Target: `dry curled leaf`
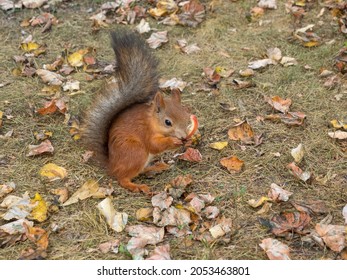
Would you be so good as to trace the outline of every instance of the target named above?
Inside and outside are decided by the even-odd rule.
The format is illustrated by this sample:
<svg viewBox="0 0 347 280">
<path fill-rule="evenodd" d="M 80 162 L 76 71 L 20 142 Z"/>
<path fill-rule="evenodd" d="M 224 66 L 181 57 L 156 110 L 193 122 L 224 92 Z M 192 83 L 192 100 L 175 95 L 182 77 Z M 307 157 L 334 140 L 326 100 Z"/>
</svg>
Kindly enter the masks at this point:
<svg viewBox="0 0 347 280">
<path fill-rule="evenodd" d="M 234 156 L 229 156 L 231 157 L 226 157 L 221 159 L 220 162 L 222 166 L 226 167 L 229 172 L 232 173 L 239 172 L 241 171 L 244 164 L 244 161 L 240 160 L 238 157 Z"/>
<path fill-rule="evenodd" d="M 141 208 L 136 211 L 136 219 L 139 221 L 147 221 L 151 220 L 151 219 L 153 215 L 153 208 Z"/>
<path fill-rule="evenodd" d="M 105 254 L 109 252 L 111 252 L 117 254 L 119 249 L 120 241 L 121 240 L 117 239 L 115 240 L 114 240 L 106 242 L 99 244 L 98 248 L 101 252 Z"/>
<path fill-rule="evenodd" d="M 299 147 L 294 148 L 291 150 L 291 154 L 294 159 L 296 163 L 300 163 L 302 160 L 304 156 L 304 148 L 302 143 L 301 143 L 297 146 Z"/>
<path fill-rule="evenodd" d="M 29 151 L 27 154 L 27 156 L 33 156 L 38 155 L 44 153 L 52 153 L 54 152 L 54 148 L 49 140 L 46 140 L 44 141 L 38 145 L 29 145 Z"/>
<path fill-rule="evenodd" d="M 154 250 L 152 254 L 147 258 L 145 259 L 148 260 L 171 260 L 170 253 L 170 245 L 168 244 L 165 245 L 157 246 Z"/>
<path fill-rule="evenodd" d="M 304 171 L 299 167 L 294 163 L 296 162 L 293 162 L 289 164 L 288 163 L 287 167 L 293 175 L 304 182 L 306 182 L 310 179 L 311 175 L 311 173 L 307 171 Z"/>
<path fill-rule="evenodd" d="M 291 203 L 297 210 L 301 212 L 305 212 L 309 214 L 322 214 L 327 213 L 329 212 L 325 202 L 321 200 L 307 200 L 303 201 L 291 201 Z"/>
<path fill-rule="evenodd" d="M 185 188 L 190 185 L 193 181 L 192 175 L 190 174 L 186 175 L 182 175 L 178 176 L 171 181 L 171 185 L 174 187 L 181 188 Z"/>
<path fill-rule="evenodd" d="M 262 239 L 262 243 L 258 245 L 265 251 L 267 255 L 270 260 L 290 260 L 289 251 L 289 247 L 285 244 L 275 239 L 271 238 L 267 238 L 263 240 Z"/>
<path fill-rule="evenodd" d="M 150 48 L 155 49 L 159 47 L 163 44 L 168 42 L 167 31 L 159 31 L 161 32 L 152 33 L 149 39 L 146 40 L 149 45 Z"/>
<path fill-rule="evenodd" d="M 166 192 L 162 192 L 152 197 L 151 202 L 154 207 L 158 207 L 162 210 L 166 209 L 172 204 L 173 200 L 174 199 L 170 196 L 168 196 Z"/>
<path fill-rule="evenodd" d="M 268 197 L 273 201 L 277 202 L 284 201 L 288 201 L 290 196 L 294 193 L 285 190 L 277 185 L 273 183 L 270 186 L 270 191 L 269 189 Z"/>
<path fill-rule="evenodd" d="M 265 101 L 271 105 L 274 109 L 281 112 L 285 114 L 286 113 L 289 111 L 289 107 L 290 107 L 292 103 L 291 99 L 282 99 L 281 97 L 277 96 L 270 97 L 264 96 Z"/>
<path fill-rule="evenodd" d="M 55 195 L 59 197 L 58 198 L 59 203 L 63 203 L 68 200 L 69 193 L 68 189 L 64 187 L 65 188 L 62 188 L 52 189 L 50 192 Z"/>
<path fill-rule="evenodd" d="M 122 232 L 124 229 L 127 223 L 128 219 L 128 215 L 125 213 L 117 212 L 113 206 L 111 199 L 107 197 L 98 204 L 97 207 L 103 216 L 105 217 L 108 224 L 114 231 L 118 232 Z"/>
<path fill-rule="evenodd" d="M 254 133 L 252 127 L 245 121 L 242 122 L 237 124 L 232 127 L 228 130 L 228 133 L 229 139 L 236 141 L 240 140 L 242 142 L 246 144 L 248 144 L 253 143 Z"/>
<path fill-rule="evenodd" d="M 60 99 L 53 99 L 50 101 L 49 101 L 44 104 L 44 107 L 37 109 L 37 112 L 42 115 L 51 114 L 57 111 L 58 111 L 63 114 L 67 111 L 67 107 L 65 102 L 62 98 Z"/>
<path fill-rule="evenodd" d="M 7 182 L 9 183 L 1 184 L 0 187 L 0 199 L 6 195 L 12 192 L 16 187 L 16 186 L 14 182 Z"/>
<path fill-rule="evenodd" d="M 202 159 L 202 157 L 199 151 L 199 150 L 192 148 L 187 148 L 187 149 L 183 154 L 179 155 L 179 157 L 178 158 L 186 161 L 195 162 L 200 162 Z"/>
<path fill-rule="evenodd" d="M 343 140 L 347 139 L 347 131 L 338 130 L 333 132 L 328 132 L 328 135 L 332 138 L 336 139 Z"/>
<path fill-rule="evenodd" d="M 36 74 L 42 78 L 43 82 L 48 84 L 49 85 L 54 85 L 58 86 L 62 85 L 62 84 L 65 79 L 64 77 L 54 72 L 49 71 L 44 69 L 38 69 L 37 71 L 36 69 Z"/>
<path fill-rule="evenodd" d="M 256 208 L 262 205 L 267 201 L 271 201 L 271 199 L 267 197 L 263 196 L 257 200 L 255 199 L 251 199 L 247 201 L 248 204 L 254 208 Z"/>
<path fill-rule="evenodd" d="M 57 165 L 52 163 L 48 163 L 41 168 L 39 172 L 40 176 L 45 177 L 51 181 L 53 181 L 65 178 L 67 176 L 67 172 L 66 169 Z"/>
<path fill-rule="evenodd" d="M 336 252 L 341 252 L 346 246 L 346 226 L 332 225 L 318 223 L 315 228 L 315 229 L 319 235 L 324 241 L 325 244 L 332 250 Z"/>
</svg>

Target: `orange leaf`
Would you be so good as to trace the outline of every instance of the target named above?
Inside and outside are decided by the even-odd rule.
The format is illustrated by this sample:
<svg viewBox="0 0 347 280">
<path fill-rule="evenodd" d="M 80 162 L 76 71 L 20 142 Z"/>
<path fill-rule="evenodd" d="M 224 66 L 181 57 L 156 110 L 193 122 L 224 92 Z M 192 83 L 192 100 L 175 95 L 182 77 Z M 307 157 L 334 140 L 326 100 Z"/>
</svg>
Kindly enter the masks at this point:
<svg viewBox="0 0 347 280">
<path fill-rule="evenodd" d="M 250 143 L 253 141 L 254 133 L 252 127 L 245 121 L 242 122 L 238 124 L 229 129 L 228 134 L 229 138 L 232 140 L 241 140 L 241 141 L 246 143 Z"/>
<path fill-rule="evenodd" d="M 241 171 L 244 164 L 244 161 L 241 160 L 235 156 L 231 156 L 231 157 L 222 158 L 220 161 L 220 162 L 223 166 L 227 168 L 230 173 L 240 172 Z"/>
<path fill-rule="evenodd" d="M 186 152 L 179 156 L 178 158 L 184 160 L 192 162 L 200 162 L 202 159 L 202 157 L 200 153 L 197 149 L 189 148 L 187 148 Z"/>
</svg>

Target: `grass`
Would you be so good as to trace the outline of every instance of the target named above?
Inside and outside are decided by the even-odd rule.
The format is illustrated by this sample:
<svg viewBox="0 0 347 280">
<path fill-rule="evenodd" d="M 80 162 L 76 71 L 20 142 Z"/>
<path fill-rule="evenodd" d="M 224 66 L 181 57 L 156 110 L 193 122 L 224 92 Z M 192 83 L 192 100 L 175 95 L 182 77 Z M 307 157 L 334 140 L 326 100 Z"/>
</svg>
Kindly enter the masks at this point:
<svg viewBox="0 0 347 280">
<path fill-rule="evenodd" d="M 280 1 L 278 10 L 266 12 L 261 19 L 250 22 L 245 17 L 257 1 L 221 1 L 214 12 L 208 12 L 206 20 L 196 29 L 186 27 L 157 25 L 156 21 L 149 19 L 151 26 L 163 30 L 168 30 L 170 42 L 154 52 L 161 62 L 160 70 L 164 78 L 177 77 L 192 83 L 184 90 L 183 99 L 193 110 L 202 125 L 202 140 L 198 147 L 204 159 L 200 164 L 176 162 L 170 170 L 151 179 L 139 177 L 158 191 L 179 174 L 192 174 L 195 181 L 190 190 L 196 192 L 208 191 L 216 196 L 216 204 L 224 215 L 233 219 L 234 231 L 229 240 L 222 239 L 212 244 L 197 242 L 190 243 L 176 238 L 165 238 L 171 244 L 171 256 L 175 259 L 266 259 L 266 255 L 258 245 L 262 239 L 272 236 L 258 223 L 256 211 L 248 206 L 247 200 L 266 195 L 271 183 L 276 183 L 293 192 L 295 199 L 320 199 L 325 201 L 333 217 L 333 224 L 343 224 L 341 211 L 347 199 L 346 144 L 328 138 L 329 121 L 346 115 L 347 101 L 346 89 L 343 84 L 331 90 L 327 90 L 318 76 L 320 68 L 333 69 L 333 58 L 344 44 L 345 38 L 328 12 L 321 17 L 322 26 L 316 25 L 317 34 L 322 37 L 322 45 L 316 48 L 304 48 L 298 43 L 290 40 L 293 26 L 291 17 L 284 11 L 284 1 Z M 32 197 L 38 191 L 49 202 L 52 198 L 49 189 L 66 186 L 71 194 L 88 179 L 97 179 L 102 186 L 114 187 L 114 202 L 116 209 L 129 214 L 131 222 L 135 222 L 135 210 L 151 205 L 149 198 L 141 194 L 131 194 L 120 188 L 100 167 L 82 163 L 83 146 L 71 139 L 63 115 L 37 116 L 33 108 L 39 108 L 45 99 L 39 94 L 44 83 L 39 78 L 13 77 L 10 71 L 16 66 L 11 57 L 20 54 L 21 31 L 32 34 L 36 41 L 47 44 L 47 53 L 34 61 L 40 69 L 43 64 L 53 62 L 67 44 L 75 49 L 90 47 L 96 48 L 98 60 L 113 61 L 113 55 L 109 45 L 108 31 L 118 27 L 114 25 L 95 34 L 91 32 L 88 8 L 97 9 L 102 1 L 74 1 L 57 8 L 55 15 L 61 22 L 46 34 L 41 34 L 40 28 L 20 28 L 20 21 L 38 14 L 38 10 L 24 10 L 8 14 L 0 12 L 0 36 L 4 42 L 0 50 L 0 83 L 10 83 L 0 89 L 0 110 L 14 118 L 4 120 L 1 135 L 14 128 L 14 137 L 0 139 L 0 172 L 0 184 L 13 180 L 18 185 L 14 195 L 22 195 L 27 190 Z M 125 233 L 115 235 L 108 227 L 96 208 L 98 199 L 88 199 L 77 204 L 61 208 L 40 226 L 48 230 L 54 225 L 58 225 L 59 230 L 50 234 L 48 259 L 126 259 L 130 257 L 124 253 L 103 255 L 96 249 L 98 244 L 116 237 L 125 245 L 128 239 Z M 295 57 L 300 64 L 292 67 L 272 66 L 257 72 L 252 79 L 257 86 L 253 88 L 235 90 L 225 82 L 221 83 L 220 94 L 216 96 L 199 90 L 203 81 L 201 75 L 203 68 L 219 66 L 235 69 L 234 78 L 239 70 L 247 68 L 248 62 L 262 58 L 269 47 L 279 47 L 283 55 Z M 283 124 L 256 121 L 257 116 L 273 113 L 270 106 L 263 101 L 263 95 L 271 96 L 276 95 L 293 100 L 292 111 L 304 111 L 308 117 L 305 127 L 288 127 Z M 211 142 L 227 140 L 227 128 L 235 123 L 234 119 L 247 119 L 255 131 L 264 135 L 264 143 L 257 147 L 248 147 L 243 151 L 236 142 L 229 141 L 229 146 L 221 152 L 211 150 L 208 146 Z M 288 171 L 286 166 L 291 160 L 290 150 L 302 142 L 307 148 L 303 166 L 317 177 L 326 177 L 327 181 L 323 184 L 316 180 L 309 184 L 297 181 Z M 71 97 L 69 101 L 70 113 L 82 117 L 93 95 L 101 87 L 102 81 L 85 82 L 82 73 L 77 73 L 72 76 L 81 81 L 82 94 Z M 292 259 L 316 259 L 337 258 L 336 253 L 303 243 L 297 235 L 293 240 L 281 240 L 290 246 Z M 45 129 L 53 132 L 52 142 L 55 148 L 54 156 L 25 157 L 28 144 L 38 144 L 33 135 L 34 131 Z M 70 174 L 66 180 L 47 183 L 38 176 L 39 169 L 47 162 L 53 162 L 66 168 Z M 231 155 L 236 155 L 246 162 L 243 173 L 231 175 L 219 165 L 219 159 Z M 184 38 L 190 43 L 196 43 L 203 50 L 199 53 L 190 55 L 182 54 L 175 48 L 176 40 Z M 16 259 L 29 243 L 21 242 L 1 250 L 0 259 Z M 321 8 L 318 4 L 314 4 L 303 20 L 302 26 L 317 22 L 316 16 Z M 274 204 L 267 218 L 287 208 L 286 204 Z M 233 104 L 238 110 L 231 112 L 224 111 L 219 107 L 220 102 Z M 313 216 L 311 227 L 323 217 Z M 336 101 L 334 95 L 343 93 L 342 100 Z M 166 160 L 171 158 L 172 152 L 162 156 Z M 309 65 L 313 70 L 305 70 L 304 65 Z M 335 44 L 325 44 L 334 38 Z M 273 155 L 277 152 L 281 153 L 280 158 Z M 227 53 L 230 57 L 223 56 L 220 52 Z"/>
</svg>

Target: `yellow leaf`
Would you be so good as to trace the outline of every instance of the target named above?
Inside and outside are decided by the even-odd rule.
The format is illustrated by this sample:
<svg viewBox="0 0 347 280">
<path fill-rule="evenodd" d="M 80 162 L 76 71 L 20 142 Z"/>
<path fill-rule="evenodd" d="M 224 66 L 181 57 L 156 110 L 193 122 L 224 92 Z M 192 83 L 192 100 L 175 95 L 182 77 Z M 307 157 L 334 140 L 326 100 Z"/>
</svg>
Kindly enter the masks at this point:
<svg viewBox="0 0 347 280">
<path fill-rule="evenodd" d="M 263 196 L 261 198 L 257 200 L 253 199 L 250 199 L 247 203 L 254 208 L 256 208 L 260 206 L 266 202 L 267 201 L 271 201 L 271 199 L 267 197 Z"/>
<path fill-rule="evenodd" d="M 34 42 L 29 42 L 27 43 L 22 43 L 21 46 L 22 50 L 24 50 L 26 52 L 30 52 L 36 50 L 40 47 L 40 45 Z"/>
<path fill-rule="evenodd" d="M 76 52 L 75 52 L 70 55 L 69 55 L 67 59 L 70 65 L 74 67 L 79 67 L 83 65 L 83 58 L 84 54 L 78 51 Z"/>
<path fill-rule="evenodd" d="M 213 149 L 220 150 L 224 149 L 228 144 L 228 142 L 226 141 L 224 142 L 215 142 L 210 144 L 209 147 Z"/>
<path fill-rule="evenodd" d="M 52 163 L 47 163 L 49 164 L 44 165 L 39 172 L 39 173 L 42 177 L 46 177 L 51 181 L 62 179 L 66 177 L 67 176 L 67 172 L 66 169 L 57 165 Z"/>
<path fill-rule="evenodd" d="M 62 205 L 65 206 L 76 203 L 81 200 L 88 199 L 86 198 L 93 197 L 101 198 L 105 197 L 105 194 L 100 192 L 100 190 L 98 182 L 94 180 L 88 180 Z"/>
<path fill-rule="evenodd" d="M 47 205 L 39 193 L 36 193 L 34 198 L 30 201 L 34 204 L 36 204 L 31 213 L 31 218 L 40 222 L 42 222 L 46 220 L 47 218 Z"/>
<path fill-rule="evenodd" d="M 347 123 L 345 123 L 342 121 L 334 119 L 335 120 L 330 121 L 330 122 L 334 128 L 342 128 L 346 130 L 347 130 Z"/>
<path fill-rule="evenodd" d="M 306 42 L 302 45 L 309 48 L 311 47 L 314 47 L 319 45 L 319 42 L 317 41 L 308 41 L 310 42 Z"/>
</svg>

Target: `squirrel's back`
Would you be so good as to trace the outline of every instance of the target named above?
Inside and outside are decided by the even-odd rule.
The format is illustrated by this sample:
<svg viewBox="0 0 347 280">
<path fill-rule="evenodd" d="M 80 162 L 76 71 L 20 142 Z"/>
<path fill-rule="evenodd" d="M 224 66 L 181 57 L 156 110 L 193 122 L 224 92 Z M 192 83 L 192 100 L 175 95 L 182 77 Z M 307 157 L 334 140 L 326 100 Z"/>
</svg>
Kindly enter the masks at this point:
<svg viewBox="0 0 347 280">
<path fill-rule="evenodd" d="M 105 86 L 104 90 L 97 94 L 91 107 L 88 111 L 84 122 L 82 134 L 83 141 L 90 150 L 94 151 L 97 159 L 102 162 L 106 162 L 108 155 L 108 133 L 113 120 L 124 109 L 136 103 L 141 103 L 146 102 L 152 99 L 158 89 L 158 84 L 157 61 L 148 48 L 146 42 L 138 35 L 134 33 L 121 30 L 111 33 L 112 47 L 114 51 L 116 59 L 116 68 L 115 75 L 116 81 Z"/>
</svg>

